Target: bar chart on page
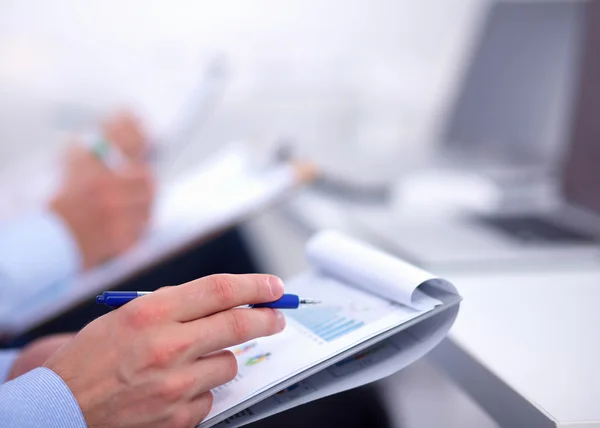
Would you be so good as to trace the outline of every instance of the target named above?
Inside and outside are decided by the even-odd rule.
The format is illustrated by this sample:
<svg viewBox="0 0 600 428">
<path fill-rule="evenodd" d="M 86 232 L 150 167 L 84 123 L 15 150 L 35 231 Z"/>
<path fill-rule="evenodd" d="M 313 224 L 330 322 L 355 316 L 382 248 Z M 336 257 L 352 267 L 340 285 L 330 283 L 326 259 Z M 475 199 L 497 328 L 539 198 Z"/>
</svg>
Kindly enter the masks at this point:
<svg viewBox="0 0 600 428">
<path fill-rule="evenodd" d="M 377 320 L 386 315 L 392 310 L 392 305 L 387 302 L 380 302 L 364 301 L 360 302 L 352 301 L 348 301 L 341 304 L 338 298 L 338 304 L 334 305 L 325 305 L 318 307 L 306 308 L 292 312 L 288 316 L 292 318 L 314 336 L 325 342 L 331 342 L 346 335 L 356 331 L 371 322 Z"/>
<path fill-rule="evenodd" d="M 321 339 L 327 342 L 330 342 L 349 333 L 356 330 L 365 325 L 365 322 L 346 315 L 337 308 L 331 307 L 326 307 L 322 308 L 313 308 L 297 311 L 290 316 Z"/>
<path fill-rule="evenodd" d="M 317 305 L 286 312 L 286 316 L 295 321 L 298 325 L 300 332 L 314 341 L 322 344 L 331 342 L 357 331 L 363 327 L 386 316 L 395 309 L 396 305 L 383 299 L 348 286 L 336 279 L 319 274 L 316 274 L 296 285 L 292 284 L 293 289 L 297 294 L 315 299 L 321 302 Z"/>
</svg>

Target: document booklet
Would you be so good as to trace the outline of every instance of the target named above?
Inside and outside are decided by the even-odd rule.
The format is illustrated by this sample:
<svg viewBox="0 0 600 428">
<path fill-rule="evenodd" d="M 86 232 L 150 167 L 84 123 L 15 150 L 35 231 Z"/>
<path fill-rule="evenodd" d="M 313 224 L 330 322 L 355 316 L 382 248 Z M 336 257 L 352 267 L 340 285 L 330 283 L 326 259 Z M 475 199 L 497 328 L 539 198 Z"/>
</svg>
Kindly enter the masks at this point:
<svg viewBox="0 0 600 428">
<path fill-rule="evenodd" d="M 319 232 L 307 243 L 306 252 L 313 269 L 285 282 L 286 292 L 321 301 L 320 305 L 285 311 L 287 328 L 278 335 L 254 340 L 231 349 L 238 361 L 239 372 L 234 380 L 213 390 L 214 402 L 211 412 L 198 427 L 237 427 L 316 399 L 371 382 L 395 373 L 423 356 L 445 337 L 457 314 L 461 298 L 451 284 L 401 260 L 334 231 Z"/>
</svg>

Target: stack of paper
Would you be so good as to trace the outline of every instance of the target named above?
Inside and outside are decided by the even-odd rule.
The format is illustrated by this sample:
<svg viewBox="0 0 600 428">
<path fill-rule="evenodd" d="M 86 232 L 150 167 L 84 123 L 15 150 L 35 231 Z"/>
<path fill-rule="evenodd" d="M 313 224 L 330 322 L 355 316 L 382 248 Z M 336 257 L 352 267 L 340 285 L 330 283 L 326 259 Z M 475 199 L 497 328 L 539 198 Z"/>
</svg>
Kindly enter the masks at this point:
<svg viewBox="0 0 600 428">
<path fill-rule="evenodd" d="M 239 373 L 233 381 L 213 390 L 214 400 L 212 411 L 198 427 L 209 427 L 221 422 L 229 427 L 241 425 L 306 402 L 379 379 L 398 371 L 422 356 L 438 344 L 447 333 L 457 314 L 460 298 L 452 285 L 396 258 L 335 232 L 322 232 L 314 237 L 307 246 L 308 257 L 315 269 L 286 282 L 286 291 L 322 301 L 318 306 L 287 311 L 288 326 L 281 334 L 252 341 L 232 349 L 238 360 Z"/>
</svg>

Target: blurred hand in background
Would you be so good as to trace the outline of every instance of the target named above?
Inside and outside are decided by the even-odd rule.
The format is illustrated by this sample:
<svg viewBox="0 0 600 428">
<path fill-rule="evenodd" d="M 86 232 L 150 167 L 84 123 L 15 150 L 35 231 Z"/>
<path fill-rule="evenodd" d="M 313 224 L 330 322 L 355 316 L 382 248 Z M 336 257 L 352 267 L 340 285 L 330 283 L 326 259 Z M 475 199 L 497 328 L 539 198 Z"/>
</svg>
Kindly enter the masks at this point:
<svg viewBox="0 0 600 428">
<path fill-rule="evenodd" d="M 116 168 L 110 168 L 87 148 L 77 144 L 70 149 L 63 184 L 50 202 L 50 209 L 62 219 L 69 229 L 79 249 L 83 267 L 90 268 L 129 249 L 141 236 L 149 222 L 155 190 L 154 180 L 150 168 L 144 159 L 148 150 L 146 137 L 139 123 L 131 114 L 122 113 L 106 121 L 103 127 L 103 137 L 118 148 L 125 156 L 125 162 Z"/>
</svg>

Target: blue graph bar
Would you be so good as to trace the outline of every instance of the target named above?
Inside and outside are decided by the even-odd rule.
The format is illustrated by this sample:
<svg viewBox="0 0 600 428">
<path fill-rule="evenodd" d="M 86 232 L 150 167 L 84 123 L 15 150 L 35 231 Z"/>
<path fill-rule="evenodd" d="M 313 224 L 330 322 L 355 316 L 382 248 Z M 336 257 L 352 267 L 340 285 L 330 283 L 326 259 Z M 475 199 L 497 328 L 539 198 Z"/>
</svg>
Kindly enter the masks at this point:
<svg viewBox="0 0 600 428">
<path fill-rule="evenodd" d="M 364 322 L 361 322 L 353 324 L 346 329 L 338 332 L 335 334 L 324 339 L 329 342 L 350 333 L 351 332 L 356 330 L 364 325 Z"/>
<path fill-rule="evenodd" d="M 308 314 L 304 319 L 304 324 L 311 329 L 311 330 L 315 328 L 320 324 L 334 318 L 339 316 L 335 312 L 331 311 L 324 311 L 321 313 L 317 312 L 313 314 Z"/>
<path fill-rule="evenodd" d="M 328 325 L 337 320 L 341 317 L 337 314 L 331 314 L 323 319 L 323 320 L 314 325 L 313 327 L 315 331 L 320 329 Z"/>
<path fill-rule="evenodd" d="M 331 329 L 330 329 L 321 335 L 326 341 L 327 339 L 330 335 L 335 334 L 340 331 L 344 331 L 351 326 L 357 322 L 353 320 L 349 320 Z"/>
<path fill-rule="evenodd" d="M 342 317 L 343 318 L 337 317 L 334 321 L 322 326 L 322 327 L 313 329 L 315 330 L 313 331 L 320 336 L 326 336 L 331 330 L 336 328 L 342 323 L 346 321 L 347 321 L 347 319 Z"/>
<path fill-rule="evenodd" d="M 289 315 L 314 334 L 323 340 L 329 342 L 341 337 L 352 332 L 365 325 L 364 322 L 354 319 L 345 317 L 339 310 L 332 308 L 313 308 L 296 311 Z"/>
<path fill-rule="evenodd" d="M 327 317 L 324 321 L 320 322 L 314 326 L 314 329 L 315 331 L 323 328 L 339 320 L 339 316 L 335 315 L 336 316 Z"/>
</svg>

